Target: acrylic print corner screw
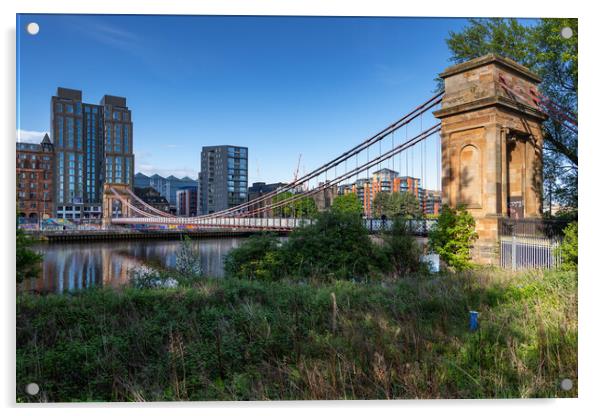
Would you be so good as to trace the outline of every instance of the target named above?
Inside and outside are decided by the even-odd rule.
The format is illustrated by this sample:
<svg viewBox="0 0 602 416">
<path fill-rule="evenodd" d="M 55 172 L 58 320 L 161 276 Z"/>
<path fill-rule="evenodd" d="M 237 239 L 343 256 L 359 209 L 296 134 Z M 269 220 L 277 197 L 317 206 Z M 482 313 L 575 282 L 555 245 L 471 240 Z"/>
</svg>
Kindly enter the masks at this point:
<svg viewBox="0 0 602 416">
<path fill-rule="evenodd" d="M 578 28 L 576 19 L 480 19 L 265 16 L 205 16 L 22 14 L 17 17 L 16 248 L 17 402 L 411 399 L 417 398 L 577 397 L 577 391 L 577 52 Z"/>
</svg>

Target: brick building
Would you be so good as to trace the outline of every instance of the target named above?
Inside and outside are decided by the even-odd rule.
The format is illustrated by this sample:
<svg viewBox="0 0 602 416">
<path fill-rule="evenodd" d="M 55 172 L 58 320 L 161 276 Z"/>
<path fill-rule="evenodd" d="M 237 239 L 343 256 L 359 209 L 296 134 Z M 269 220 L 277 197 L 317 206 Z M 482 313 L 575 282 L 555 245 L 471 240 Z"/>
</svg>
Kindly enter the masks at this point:
<svg viewBox="0 0 602 416">
<path fill-rule="evenodd" d="M 19 212 L 19 216 L 31 219 L 46 219 L 52 217 L 54 208 L 53 199 L 53 178 L 54 150 L 53 145 L 47 133 L 40 144 L 22 143 L 16 143 L 16 165 L 17 207 Z"/>
</svg>

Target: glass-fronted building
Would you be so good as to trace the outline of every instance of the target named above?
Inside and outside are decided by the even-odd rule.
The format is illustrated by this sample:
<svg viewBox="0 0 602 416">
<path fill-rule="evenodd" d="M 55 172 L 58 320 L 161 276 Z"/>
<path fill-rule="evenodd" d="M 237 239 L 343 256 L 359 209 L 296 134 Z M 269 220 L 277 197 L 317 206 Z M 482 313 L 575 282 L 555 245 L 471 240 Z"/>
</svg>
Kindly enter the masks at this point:
<svg viewBox="0 0 602 416">
<path fill-rule="evenodd" d="M 58 88 L 56 96 L 51 97 L 51 131 L 55 154 L 54 176 L 55 180 L 55 217 L 74 220 L 100 218 L 102 214 L 102 189 L 105 182 L 133 185 L 134 158 L 133 153 L 131 111 L 126 107 L 126 98 L 104 95 L 100 105 L 83 103 L 81 90 Z"/>
</svg>

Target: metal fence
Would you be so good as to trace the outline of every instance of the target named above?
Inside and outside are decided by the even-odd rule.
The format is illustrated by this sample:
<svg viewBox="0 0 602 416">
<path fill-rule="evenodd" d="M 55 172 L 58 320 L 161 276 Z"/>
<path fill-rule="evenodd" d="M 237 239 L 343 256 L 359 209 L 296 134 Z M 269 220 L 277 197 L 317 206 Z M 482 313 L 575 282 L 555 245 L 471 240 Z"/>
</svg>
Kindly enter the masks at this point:
<svg viewBox="0 0 602 416">
<path fill-rule="evenodd" d="M 406 225 L 410 233 L 417 236 L 427 236 L 429 232 L 436 223 L 437 219 L 409 219 L 404 221 L 406 221 Z M 364 222 L 365 227 L 371 232 L 390 230 L 394 222 L 393 220 L 388 219 L 366 218 L 365 217 Z"/>
<path fill-rule="evenodd" d="M 502 219 L 500 225 L 500 263 L 501 267 L 514 270 L 525 269 L 550 269 L 558 267 L 562 262 L 562 254 L 560 248 L 563 237 L 562 231 L 569 222 L 561 220 L 527 219 Z"/>
</svg>

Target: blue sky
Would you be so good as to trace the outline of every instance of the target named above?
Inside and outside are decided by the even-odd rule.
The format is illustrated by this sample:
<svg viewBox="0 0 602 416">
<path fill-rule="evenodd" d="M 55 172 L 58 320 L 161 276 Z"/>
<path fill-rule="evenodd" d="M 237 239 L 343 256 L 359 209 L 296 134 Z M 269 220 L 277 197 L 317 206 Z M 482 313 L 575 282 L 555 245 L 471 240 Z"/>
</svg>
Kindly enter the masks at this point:
<svg viewBox="0 0 602 416">
<path fill-rule="evenodd" d="M 461 19 L 272 17 L 51 15 L 20 15 L 17 19 L 17 79 L 17 126 L 22 140 L 37 140 L 42 132 L 49 131 L 49 102 L 58 85 L 83 90 L 84 101 L 97 103 L 104 94 L 125 96 L 132 112 L 137 172 L 195 176 L 199 169 L 201 147 L 206 145 L 231 144 L 249 147 L 249 181 L 290 181 L 302 153 L 300 172 L 309 171 L 380 130 L 432 95 L 435 75 L 450 64 L 445 40 L 450 30 L 457 31 L 467 22 Z M 24 29 L 31 20 L 41 25 L 37 36 L 28 35 Z M 434 151 L 429 170 L 433 183 Z M 424 120 L 425 127 L 434 120 Z"/>
</svg>

